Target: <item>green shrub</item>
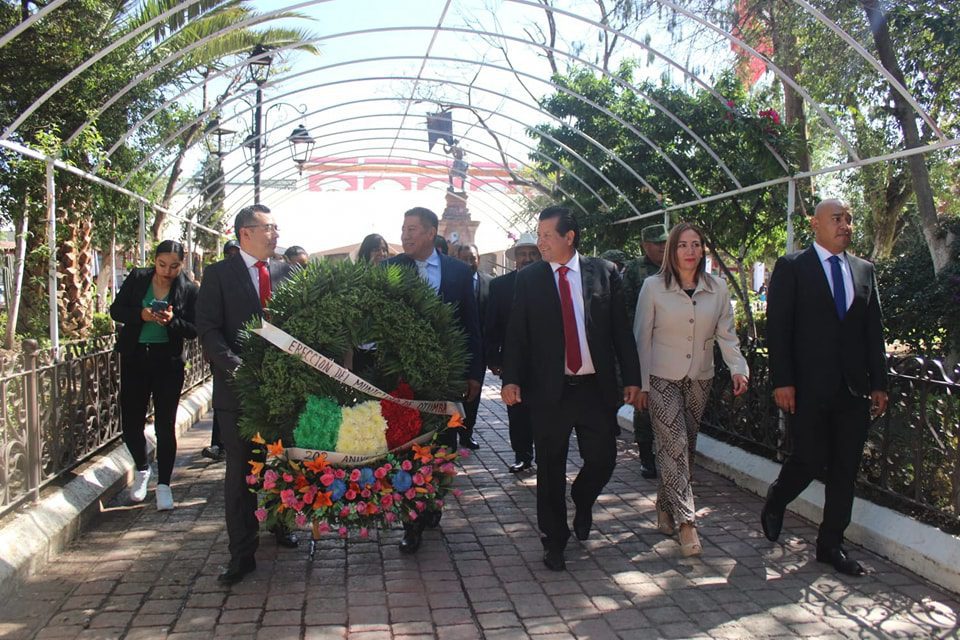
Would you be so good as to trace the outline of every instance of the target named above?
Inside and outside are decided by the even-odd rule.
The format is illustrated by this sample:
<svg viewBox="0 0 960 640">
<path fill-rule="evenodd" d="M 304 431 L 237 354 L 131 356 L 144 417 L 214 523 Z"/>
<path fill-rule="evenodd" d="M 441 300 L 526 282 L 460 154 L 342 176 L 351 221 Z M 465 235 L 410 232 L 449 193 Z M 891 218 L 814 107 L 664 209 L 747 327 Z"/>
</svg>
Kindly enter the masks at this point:
<svg viewBox="0 0 960 640">
<path fill-rule="evenodd" d="M 112 319 L 108 313 L 96 313 L 93 315 L 92 332 L 93 337 L 99 337 L 113 334 L 115 331 L 115 326 Z"/>
</svg>

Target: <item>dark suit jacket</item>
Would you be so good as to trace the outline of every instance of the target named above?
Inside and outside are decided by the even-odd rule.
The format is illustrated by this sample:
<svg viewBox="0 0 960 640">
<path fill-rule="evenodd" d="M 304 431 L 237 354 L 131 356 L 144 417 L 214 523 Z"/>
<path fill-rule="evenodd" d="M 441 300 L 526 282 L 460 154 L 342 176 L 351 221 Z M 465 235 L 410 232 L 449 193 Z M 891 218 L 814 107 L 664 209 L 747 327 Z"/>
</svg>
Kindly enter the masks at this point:
<svg viewBox="0 0 960 640">
<path fill-rule="evenodd" d="M 559 294 L 550 263 L 543 261 L 532 264 L 517 274 L 513 303 L 503 349 L 503 384 L 518 384 L 521 388 L 523 401 L 533 407 L 558 403 L 562 397 L 564 382 L 564 337 Z M 586 334 L 591 356 L 599 381 L 604 401 L 614 408 L 622 402 L 616 374 L 616 362 L 620 365 L 624 386 L 640 385 L 640 373 L 637 350 L 626 312 L 621 278 L 614 264 L 602 259 L 581 256 L 580 260 Z"/>
<path fill-rule="evenodd" d="M 135 352 L 144 323 L 141 316 L 143 307 L 142 302 L 156 270 L 152 267 L 136 269 L 127 276 L 110 308 L 110 314 L 113 320 L 122 324 L 116 345 L 116 351 L 123 355 L 128 355 Z M 186 362 L 185 341 L 197 337 L 195 318 L 198 288 L 182 273 L 173 281 L 168 299 L 173 308 L 174 317 L 166 327 L 172 351 L 179 354 L 180 361 Z"/>
<path fill-rule="evenodd" d="M 241 363 L 238 332 L 251 317 L 263 317 L 258 292 L 254 287 L 242 255 L 238 254 L 211 265 L 205 269 L 197 305 L 196 320 L 197 330 L 205 356 L 212 363 L 214 376 L 213 408 L 234 411 L 240 408 L 239 401 L 229 383 L 235 370 Z M 277 261 L 270 261 L 271 284 L 273 288 L 289 276 L 292 270 L 289 264 Z"/>
<path fill-rule="evenodd" d="M 490 285 L 493 279 L 491 275 L 479 272 L 477 274 L 479 282 L 476 292 L 476 296 L 481 337 L 485 330 L 485 322 L 486 314 L 489 298 Z"/>
<path fill-rule="evenodd" d="M 489 367 L 503 367 L 503 347 L 515 290 L 517 271 L 514 271 L 493 279 L 489 285 L 489 291 L 484 318 L 484 331 L 483 335 L 485 360 Z"/>
<path fill-rule="evenodd" d="M 480 324 L 471 271 L 463 262 L 440 253 L 441 267 L 441 279 L 439 294 L 443 301 L 454 305 L 454 315 L 467 336 L 469 360 L 466 378 L 479 381 L 483 379 L 484 370 Z M 400 254 L 385 261 L 380 264 L 394 264 L 416 269 L 416 262 L 405 254 Z"/>
<path fill-rule="evenodd" d="M 812 246 L 807 250 L 780 257 L 770 279 L 767 308 L 767 335 L 773 388 L 789 386 L 797 387 L 797 402 L 831 399 L 844 386 L 857 396 L 866 396 L 873 390 L 887 390 L 887 376 L 881 312 L 873 264 L 847 253 L 854 286 L 854 299 L 842 322 L 837 315 L 830 287 L 816 251 Z"/>
</svg>

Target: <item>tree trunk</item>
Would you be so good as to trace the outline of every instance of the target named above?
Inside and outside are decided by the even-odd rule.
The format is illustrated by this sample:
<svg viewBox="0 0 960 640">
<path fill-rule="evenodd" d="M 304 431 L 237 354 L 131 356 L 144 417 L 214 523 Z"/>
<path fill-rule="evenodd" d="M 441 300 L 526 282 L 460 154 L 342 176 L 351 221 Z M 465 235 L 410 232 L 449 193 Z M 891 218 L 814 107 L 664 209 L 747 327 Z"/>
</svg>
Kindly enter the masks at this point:
<svg viewBox="0 0 960 640">
<path fill-rule="evenodd" d="M 954 238 L 952 234 L 944 234 L 939 225 L 927 166 L 923 154 L 909 156 L 908 160 L 922 231 L 932 258 L 935 274 L 939 274 L 950 262 L 950 246 Z M 870 24 L 880 62 L 893 77 L 905 85 L 903 74 L 895 54 L 887 20 L 878 0 L 860 0 Z M 922 146 L 914 110 L 898 91 L 890 90 L 890 95 L 894 105 L 894 114 L 901 128 L 906 148 L 910 149 Z"/>
<path fill-rule="evenodd" d="M 912 194 L 912 187 L 908 174 L 896 168 L 888 181 L 882 197 L 882 202 L 877 203 L 872 207 L 873 211 L 874 239 L 871 260 L 887 259 L 891 256 L 900 226 L 899 223 L 902 210 Z"/>
<path fill-rule="evenodd" d="M 96 279 L 96 310 L 104 313 L 107 309 L 107 296 L 108 292 L 112 293 L 111 300 L 115 298 L 116 292 L 111 291 L 112 287 L 112 280 L 114 268 L 113 261 L 113 255 L 111 251 L 106 251 L 103 255 L 100 265 L 100 270 Z"/>
<path fill-rule="evenodd" d="M 92 221 L 88 213 L 89 203 L 85 201 L 77 201 L 71 197 L 73 188 L 65 187 L 62 192 L 61 201 L 64 206 L 58 208 L 58 220 L 63 221 L 58 227 L 59 233 L 57 253 L 59 289 L 58 303 L 60 331 L 65 338 L 82 338 L 87 336 L 92 326 L 93 311 L 92 270 L 93 257 L 92 244 Z"/>
<path fill-rule="evenodd" d="M 173 162 L 160 205 L 164 209 L 168 209 L 178 181 L 182 173 L 182 163 L 187 152 L 195 141 L 196 136 L 200 130 L 200 122 L 195 122 L 184 134 L 181 145 Z M 159 241 L 163 225 L 165 221 L 165 214 L 161 211 L 155 209 L 155 216 L 151 228 L 151 234 L 154 241 Z"/>
</svg>

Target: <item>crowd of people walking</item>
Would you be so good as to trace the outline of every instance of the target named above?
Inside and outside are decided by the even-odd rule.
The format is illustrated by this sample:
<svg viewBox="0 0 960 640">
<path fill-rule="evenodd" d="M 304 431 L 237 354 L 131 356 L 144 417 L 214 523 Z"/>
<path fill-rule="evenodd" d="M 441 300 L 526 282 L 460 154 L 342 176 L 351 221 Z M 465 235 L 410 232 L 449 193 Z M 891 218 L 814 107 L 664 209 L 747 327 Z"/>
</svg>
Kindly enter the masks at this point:
<svg viewBox="0 0 960 640">
<path fill-rule="evenodd" d="M 468 345 L 463 429 L 444 431 L 439 438 L 449 447 L 481 448 L 475 433 L 481 386 L 487 370 L 502 379 L 501 397 L 507 408 L 514 474 L 536 470 L 537 516 L 546 568 L 565 570 L 565 549 L 572 534 L 567 512 L 566 468 L 571 433 L 575 431 L 582 464 L 570 490 L 574 510 L 572 532 L 581 542 L 591 535 L 594 507 L 616 465 L 617 410 L 623 404 L 632 405 L 641 476 L 657 480 L 657 527 L 664 535 L 675 536 L 683 556 L 699 555 L 703 549 L 697 533 L 692 466 L 699 426 L 713 382 L 717 352 L 729 370 L 732 395 L 748 392 L 750 371 L 738 345 L 731 296 L 724 280 L 706 270 L 707 238 L 694 224 L 652 225 L 640 231 L 644 255 L 632 261 L 617 251 L 596 259 L 579 253 L 581 227 L 571 210 L 554 206 L 540 212 L 536 234 L 524 233 L 506 253 L 516 269 L 496 278 L 480 271 L 480 255 L 475 245 L 449 245 L 438 235 L 439 219 L 431 210 L 419 206 L 404 213 L 401 231 L 402 253 L 391 257 L 388 243 L 378 234 L 367 235 L 359 247 L 357 262 L 414 269 L 444 302 L 450 303 Z M 232 585 L 254 570 L 259 537 L 255 496 L 245 484 L 251 445 L 237 433 L 240 404 L 230 381 L 243 360 L 238 334 L 247 320 L 264 315 L 274 288 L 310 258 L 302 247 L 289 247 L 282 260 L 273 260 L 280 232 L 268 207 L 254 204 L 235 216 L 235 240 L 226 245 L 223 259 L 205 269 L 199 289 L 182 272 L 183 246 L 168 240 L 157 245 L 153 266 L 130 273 L 111 308 L 112 317 L 123 325 L 117 345 L 121 356 L 123 438 L 138 468 L 130 497 L 143 502 L 150 478 L 144 430 L 148 401 L 153 398 L 157 439 L 157 509 L 175 508 L 170 483 L 177 448 L 173 422 L 183 379 L 183 340 L 198 337 L 213 371 L 214 434 L 203 456 L 226 462 L 225 509 L 231 561 L 218 579 Z M 759 524 L 770 541 L 780 536 L 785 508 L 819 472 L 825 472 L 827 500 L 817 545 L 817 559 L 853 576 L 864 570 L 842 547 L 844 529 L 849 524 L 854 483 L 870 417 L 886 410 L 883 332 L 873 266 L 847 253 L 853 220 L 846 204 L 825 199 L 812 217 L 813 247 L 779 259 L 768 288 L 768 337 L 775 402 L 785 412 L 795 447 L 768 496 Z M 421 547 L 424 528 L 441 524 L 439 511 L 405 525 L 399 551 L 413 554 Z M 278 544 L 296 547 L 296 534 L 280 529 L 272 531 Z"/>
</svg>

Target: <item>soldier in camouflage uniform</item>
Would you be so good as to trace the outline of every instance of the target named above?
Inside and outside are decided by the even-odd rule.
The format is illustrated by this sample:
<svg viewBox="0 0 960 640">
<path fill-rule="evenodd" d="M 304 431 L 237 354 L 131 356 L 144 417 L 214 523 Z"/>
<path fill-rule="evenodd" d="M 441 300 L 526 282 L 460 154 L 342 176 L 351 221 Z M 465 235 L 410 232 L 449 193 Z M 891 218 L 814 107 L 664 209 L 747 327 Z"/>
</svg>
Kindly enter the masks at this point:
<svg viewBox="0 0 960 640">
<path fill-rule="evenodd" d="M 624 298 L 627 303 L 627 309 L 631 326 L 633 325 L 637 301 L 644 279 L 659 272 L 663 260 L 668 233 L 667 227 L 663 223 L 642 228 L 641 237 L 644 255 L 631 261 L 626 265 L 624 273 Z M 657 477 L 653 447 L 653 434 L 649 411 L 634 411 L 634 431 L 641 462 L 641 476 L 647 479 L 653 479 Z"/>
<path fill-rule="evenodd" d="M 622 276 L 628 260 L 627 256 L 622 250 L 612 249 L 602 252 L 599 257 L 605 260 L 612 262 L 616 265 L 618 271 Z"/>
</svg>

